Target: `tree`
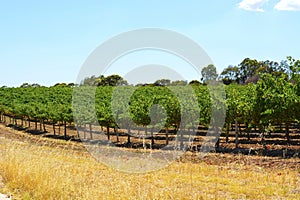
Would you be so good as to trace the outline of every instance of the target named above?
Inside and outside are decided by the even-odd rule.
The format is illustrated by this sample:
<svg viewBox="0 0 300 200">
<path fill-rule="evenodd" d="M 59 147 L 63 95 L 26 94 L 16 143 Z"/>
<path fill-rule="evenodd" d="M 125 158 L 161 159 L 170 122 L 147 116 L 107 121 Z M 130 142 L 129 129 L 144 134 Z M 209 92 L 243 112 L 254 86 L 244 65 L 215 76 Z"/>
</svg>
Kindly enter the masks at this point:
<svg viewBox="0 0 300 200">
<path fill-rule="evenodd" d="M 66 87 L 69 86 L 65 83 L 57 83 L 53 86 L 56 87 Z"/>
<path fill-rule="evenodd" d="M 101 75 L 102 76 L 97 77 L 94 75 L 90 77 L 86 77 L 82 82 L 81 85 L 91 86 L 95 86 L 98 85 L 99 81 L 100 78 L 100 81 L 102 77 L 105 77 Z"/>
<path fill-rule="evenodd" d="M 223 70 L 221 74 L 220 75 L 220 81 L 221 79 L 223 83 L 227 85 L 238 81 L 238 76 L 239 68 L 235 66 L 229 65 L 231 66 L 229 66 Z"/>
<path fill-rule="evenodd" d="M 203 68 L 201 71 L 202 78 L 200 79 L 205 83 L 206 83 L 212 80 L 216 80 L 218 76 L 218 74 L 215 66 L 211 64 L 209 65 L 208 66 Z"/>
<path fill-rule="evenodd" d="M 121 77 L 121 76 L 114 74 L 106 77 L 103 75 L 101 75 L 97 77 L 94 75 L 90 77 L 88 77 L 84 79 L 81 85 L 92 86 L 113 86 L 128 85 L 128 82 Z"/>
<path fill-rule="evenodd" d="M 171 84 L 171 80 L 167 79 L 161 79 L 156 81 L 155 80 L 154 85 L 159 86 L 167 86 Z"/>
<path fill-rule="evenodd" d="M 197 86 L 201 85 L 201 82 L 197 80 L 193 80 L 189 82 L 189 85 L 196 85 L 194 86 L 199 85 Z"/>
<path fill-rule="evenodd" d="M 21 88 L 25 88 L 30 87 L 32 86 L 28 83 L 24 83 L 19 87 Z"/>
<path fill-rule="evenodd" d="M 127 81 L 122 78 L 121 76 L 117 75 L 114 74 L 102 79 L 102 82 L 99 83 L 98 86 L 100 85 L 107 86 L 113 86 L 124 85 L 128 85 Z"/>
<path fill-rule="evenodd" d="M 38 87 L 42 87 L 40 85 L 36 83 L 32 84 L 27 83 L 23 83 L 20 87 L 21 88 L 26 88 L 31 87 L 35 88 Z"/>
<path fill-rule="evenodd" d="M 181 80 L 175 80 L 177 81 L 172 81 L 170 85 L 175 86 L 186 86 L 187 85 L 187 81 Z"/>
<path fill-rule="evenodd" d="M 243 60 L 239 65 L 238 80 L 240 84 L 244 84 L 248 78 L 252 77 L 252 76 L 256 75 L 256 70 L 260 68 L 261 64 L 255 59 L 253 59 L 247 58 Z"/>
</svg>

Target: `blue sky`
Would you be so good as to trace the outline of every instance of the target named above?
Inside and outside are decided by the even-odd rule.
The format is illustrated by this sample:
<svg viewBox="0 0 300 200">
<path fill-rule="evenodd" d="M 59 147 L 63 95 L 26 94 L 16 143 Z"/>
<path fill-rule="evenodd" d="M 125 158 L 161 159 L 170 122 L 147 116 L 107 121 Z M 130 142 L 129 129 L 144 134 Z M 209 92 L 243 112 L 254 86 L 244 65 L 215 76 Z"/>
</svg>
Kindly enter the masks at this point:
<svg viewBox="0 0 300 200">
<path fill-rule="evenodd" d="M 23 1 L 8 1 L 0 0 L 0 65 L 1 69 L 0 78 L 0 85 L 13 86 L 18 86 L 25 82 L 36 83 L 49 86 L 59 82 L 75 82 L 81 66 L 90 53 L 100 44 L 111 37 L 123 32 L 146 27 L 155 27 L 173 30 L 188 36 L 202 46 L 214 62 L 219 72 L 230 64 L 236 65 L 247 57 L 263 60 L 269 59 L 279 61 L 290 55 L 298 59 L 300 58 L 299 38 L 300 0 L 196 0 L 162 0 L 135 0 L 103 1 L 99 0 L 91 1 L 35 1 L 31 0 Z"/>
</svg>

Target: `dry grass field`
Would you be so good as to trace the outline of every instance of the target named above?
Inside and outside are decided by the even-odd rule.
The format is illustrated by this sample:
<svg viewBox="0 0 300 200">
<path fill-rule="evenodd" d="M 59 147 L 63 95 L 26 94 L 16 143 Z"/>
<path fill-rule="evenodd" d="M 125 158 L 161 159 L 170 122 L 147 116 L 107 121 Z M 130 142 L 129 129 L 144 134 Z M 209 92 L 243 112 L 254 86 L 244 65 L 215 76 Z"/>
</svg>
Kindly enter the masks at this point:
<svg viewBox="0 0 300 200">
<path fill-rule="evenodd" d="M 84 148 L 81 144 L 65 141 L 60 141 L 33 136 L 28 136 L 23 133 L 10 130 L 1 125 L 0 142 L 0 171 L 5 187 L 1 192 L 12 193 L 15 199 L 300 199 L 300 159 L 290 159 L 270 158 L 254 156 L 215 154 L 211 154 L 202 160 L 195 160 L 196 155 L 188 152 L 183 159 L 175 161 L 161 170 L 149 173 L 139 174 L 122 173 L 108 167 L 96 161 Z"/>
</svg>

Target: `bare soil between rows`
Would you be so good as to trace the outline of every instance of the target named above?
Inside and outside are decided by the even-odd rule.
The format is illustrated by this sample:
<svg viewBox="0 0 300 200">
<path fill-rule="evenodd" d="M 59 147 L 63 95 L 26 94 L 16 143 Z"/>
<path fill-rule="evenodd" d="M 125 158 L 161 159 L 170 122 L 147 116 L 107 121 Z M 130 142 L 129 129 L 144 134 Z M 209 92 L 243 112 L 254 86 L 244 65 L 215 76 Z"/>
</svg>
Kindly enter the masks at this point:
<svg viewBox="0 0 300 200">
<path fill-rule="evenodd" d="M 286 146 L 274 145 L 269 147 L 269 149 L 262 149 L 260 145 L 246 144 L 241 143 L 242 148 L 236 149 L 234 147 L 234 142 L 230 143 L 221 143 L 220 146 L 219 151 L 208 153 L 204 155 L 198 153 L 194 151 L 189 151 L 184 154 L 177 162 L 190 162 L 197 163 L 204 162 L 210 165 L 227 165 L 233 164 L 255 166 L 259 168 L 273 169 L 275 168 L 284 170 L 289 169 L 298 170 L 300 174 L 300 159 L 298 156 L 297 152 L 299 152 L 299 146 Z M 78 151 L 88 153 L 83 143 L 71 141 L 71 140 L 63 142 L 60 140 L 47 137 L 47 135 L 35 135 L 29 134 L 24 131 L 19 131 L 12 128 L 7 127 L 3 124 L 0 124 L 0 140 L 2 136 L 7 139 L 15 140 L 24 142 L 28 142 L 32 144 L 52 147 Z M 278 152 L 282 155 L 282 149 L 287 149 L 287 155 L 290 151 L 290 154 L 294 153 L 294 156 L 290 156 L 285 158 L 276 156 L 272 156 L 272 152 Z M 128 147 L 127 151 L 134 151 L 136 150 Z M 271 156 L 265 156 L 270 151 Z M 158 150 L 152 150 L 155 151 L 160 151 Z"/>
</svg>

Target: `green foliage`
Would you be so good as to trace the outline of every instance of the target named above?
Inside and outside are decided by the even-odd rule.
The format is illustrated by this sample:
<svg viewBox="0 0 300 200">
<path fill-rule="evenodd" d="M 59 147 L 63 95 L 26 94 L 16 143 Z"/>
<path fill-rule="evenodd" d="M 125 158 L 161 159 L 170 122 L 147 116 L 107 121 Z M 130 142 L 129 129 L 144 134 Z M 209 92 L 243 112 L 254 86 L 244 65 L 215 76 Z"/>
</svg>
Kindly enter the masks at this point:
<svg viewBox="0 0 300 200">
<path fill-rule="evenodd" d="M 208 127 L 212 119 L 212 110 L 223 110 L 222 105 L 226 104 L 226 123 L 232 123 L 236 120 L 241 123 L 258 126 L 268 126 L 269 124 L 299 122 L 300 104 L 300 84 L 297 78 L 297 70 L 294 70 L 293 81 L 288 81 L 285 74 L 275 76 L 271 74 L 262 74 L 260 79 L 257 84 L 240 85 L 236 84 L 232 84 L 225 86 L 226 94 L 226 103 L 223 97 L 222 88 L 198 84 L 191 84 L 188 86 L 143 86 L 139 87 L 133 86 L 102 86 L 96 87 L 83 85 L 72 87 L 27 87 L 27 83 L 26 87 L 12 88 L 0 88 L 0 114 L 22 119 L 28 119 L 42 121 L 48 121 L 54 124 L 61 122 L 73 123 L 73 116 L 75 116 L 76 123 L 80 125 L 89 124 L 99 124 L 103 126 L 115 127 L 118 123 L 133 126 L 156 126 L 160 128 L 174 126 L 178 127 L 182 125 L 188 127 L 200 124 Z M 150 112 L 155 108 L 166 115 L 156 115 Z M 291 60 L 293 66 L 297 69 L 298 65 L 296 61 Z M 193 99 L 193 94 L 195 94 L 196 99 Z M 76 104 L 74 108 L 71 103 Z M 186 122 L 181 120 L 186 118 Z M 211 90 L 215 91 L 210 94 Z"/>
<path fill-rule="evenodd" d="M 117 75 L 114 74 L 106 77 L 102 75 L 98 77 L 94 76 L 88 77 L 84 79 L 81 85 L 90 86 L 113 86 L 124 85 L 128 85 L 127 81 L 122 78 L 121 76 Z"/>
<path fill-rule="evenodd" d="M 284 75 L 279 77 L 275 77 L 269 74 L 265 74 L 259 82 L 257 86 L 257 98 L 260 100 L 256 102 L 256 109 L 260 111 L 260 122 L 263 124 L 267 124 L 270 122 L 283 123 L 281 122 L 287 123 L 292 122 L 296 120 L 297 110 L 296 108 L 299 107 L 299 97 L 296 93 L 295 86 L 291 83 L 287 81 Z"/>
<path fill-rule="evenodd" d="M 224 81 L 222 82 L 227 85 L 238 81 L 238 74 L 239 68 L 235 66 L 228 66 L 228 67 L 224 69 L 220 75 L 220 80 Z"/>
<path fill-rule="evenodd" d="M 201 80 L 205 83 L 209 82 L 210 81 L 216 80 L 218 76 L 218 74 L 215 66 L 211 64 L 209 65 L 208 66 L 203 68 L 201 71 L 202 78 Z"/>
<path fill-rule="evenodd" d="M 279 77 L 282 75 L 286 75 L 290 77 L 291 80 L 295 80 L 299 75 L 300 67 L 300 61 L 296 60 L 289 56 L 288 55 L 287 60 L 280 61 L 280 63 L 273 61 L 268 60 L 264 61 L 258 61 L 255 59 L 246 58 L 237 66 L 230 66 L 224 69 L 221 74 L 219 78 L 223 81 L 223 83 L 227 85 L 233 83 L 244 84 L 253 83 L 257 83 L 259 79 L 262 74 L 270 74 L 274 76 Z"/>
</svg>

